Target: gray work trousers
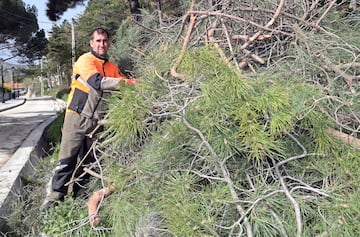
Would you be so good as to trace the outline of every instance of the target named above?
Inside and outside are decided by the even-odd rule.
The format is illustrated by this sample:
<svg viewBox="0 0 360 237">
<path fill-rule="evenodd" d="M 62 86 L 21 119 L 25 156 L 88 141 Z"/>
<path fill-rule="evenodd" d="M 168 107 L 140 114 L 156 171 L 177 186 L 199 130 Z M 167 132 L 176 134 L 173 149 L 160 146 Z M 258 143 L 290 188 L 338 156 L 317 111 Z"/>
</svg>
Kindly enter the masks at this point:
<svg viewBox="0 0 360 237">
<path fill-rule="evenodd" d="M 53 190 L 60 193 L 64 196 L 67 194 L 68 188 L 65 184 L 70 181 L 71 178 L 79 160 L 83 159 L 85 154 L 89 153 L 86 158 L 83 164 L 88 164 L 94 161 L 93 151 L 88 152 L 88 151 L 92 144 L 92 139 L 85 135 L 95 130 L 94 129 L 97 125 L 97 121 L 89 119 L 78 114 L 74 112 L 68 112 L 65 117 L 63 126 L 61 143 L 60 148 L 59 157 L 59 161 L 57 166 L 54 170 L 54 174 L 51 181 Z M 83 170 L 79 170 L 80 172 Z"/>
</svg>

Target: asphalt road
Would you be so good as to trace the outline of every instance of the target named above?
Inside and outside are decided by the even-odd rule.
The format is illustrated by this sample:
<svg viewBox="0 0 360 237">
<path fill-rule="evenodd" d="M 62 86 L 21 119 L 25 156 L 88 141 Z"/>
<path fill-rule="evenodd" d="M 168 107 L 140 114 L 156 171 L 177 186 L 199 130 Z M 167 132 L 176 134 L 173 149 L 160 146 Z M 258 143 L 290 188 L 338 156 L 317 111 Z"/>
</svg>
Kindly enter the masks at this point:
<svg viewBox="0 0 360 237">
<path fill-rule="evenodd" d="M 25 103 L 17 107 L 13 108 L 0 112 L 0 168 L 8 161 L 22 143 L 35 128 L 61 110 L 61 105 L 55 98 L 51 97 L 39 97 L 37 98 L 27 99 Z"/>
</svg>

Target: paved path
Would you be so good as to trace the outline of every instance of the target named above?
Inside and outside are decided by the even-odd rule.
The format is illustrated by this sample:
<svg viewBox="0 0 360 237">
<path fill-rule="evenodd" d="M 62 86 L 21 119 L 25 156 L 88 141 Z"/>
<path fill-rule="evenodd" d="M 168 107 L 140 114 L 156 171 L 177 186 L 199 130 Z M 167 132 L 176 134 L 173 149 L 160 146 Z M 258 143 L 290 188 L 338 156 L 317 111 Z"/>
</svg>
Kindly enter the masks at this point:
<svg viewBox="0 0 360 237">
<path fill-rule="evenodd" d="M 0 103 L 0 233 L 7 224 L 7 217 L 12 211 L 12 204 L 13 200 L 18 198 L 23 192 L 23 182 L 21 177 L 31 175 L 34 169 L 34 165 L 39 159 L 40 155 L 45 155 L 46 151 L 41 150 L 41 142 L 47 142 L 42 139 L 45 130 L 57 116 L 57 112 L 64 110 L 65 102 L 51 97 L 38 97 L 38 98 L 10 100 L 5 103 Z"/>
<path fill-rule="evenodd" d="M 39 98 L 27 99 L 23 98 L 4 102 L 6 103 L 0 103 L 0 168 L 8 161 L 22 143 L 35 128 L 48 119 L 56 114 L 60 110 L 59 105 L 56 99 L 52 97 L 37 97 Z"/>
</svg>

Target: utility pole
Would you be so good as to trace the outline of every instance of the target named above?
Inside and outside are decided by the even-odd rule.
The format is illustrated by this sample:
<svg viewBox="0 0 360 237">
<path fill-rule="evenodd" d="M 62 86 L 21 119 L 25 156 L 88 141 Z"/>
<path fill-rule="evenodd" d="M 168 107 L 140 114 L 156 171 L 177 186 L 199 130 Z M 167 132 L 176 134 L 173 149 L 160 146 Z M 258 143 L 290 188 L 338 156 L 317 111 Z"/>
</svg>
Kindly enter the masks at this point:
<svg viewBox="0 0 360 237">
<path fill-rule="evenodd" d="M 75 39 L 74 24 L 74 18 L 72 18 L 71 25 L 71 30 L 72 46 L 72 66 L 74 66 L 75 60 Z"/>
<path fill-rule="evenodd" d="M 13 67 L 12 66 L 10 70 L 11 74 L 11 98 L 14 99 L 16 98 L 15 94 L 14 81 L 14 72 L 15 68 Z"/>
<path fill-rule="evenodd" d="M 1 87 L 2 91 L 2 100 L 1 98 L 2 103 L 5 103 L 4 94 L 5 92 L 4 87 L 4 83 L 3 68 L 4 61 L 1 57 L 0 59 L 1 69 L 1 77 L 2 89 Z"/>
<path fill-rule="evenodd" d="M 44 89 L 43 74 L 43 60 L 44 56 L 42 57 L 41 58 L 40 64 L 41 70 L 40 80 L 41 88 L 41 96 L 44 96 Z"/>
</svg>

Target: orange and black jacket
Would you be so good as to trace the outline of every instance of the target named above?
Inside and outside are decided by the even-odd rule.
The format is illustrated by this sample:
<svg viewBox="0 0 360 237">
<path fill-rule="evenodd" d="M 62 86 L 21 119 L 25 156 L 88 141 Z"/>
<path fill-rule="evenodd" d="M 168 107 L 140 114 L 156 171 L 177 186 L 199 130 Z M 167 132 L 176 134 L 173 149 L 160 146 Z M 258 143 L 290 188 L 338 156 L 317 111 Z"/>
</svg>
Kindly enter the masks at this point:
<svg viewBox="0 0 360 237">
<path fill-rule="evenodd" d="M 121 81 L 128 79 L 119 72 L 119 68 L 112 62 L 92 51 L 81 55 L 74 65 L 70 92 L 67 103 L 67 112 L 75 112 L 81 114 L 81 115 L 91 119 L 101 119 L 106 110 L 106 106 L 103 101 L 104 91 L 116 89 Z"/>
</svg>

